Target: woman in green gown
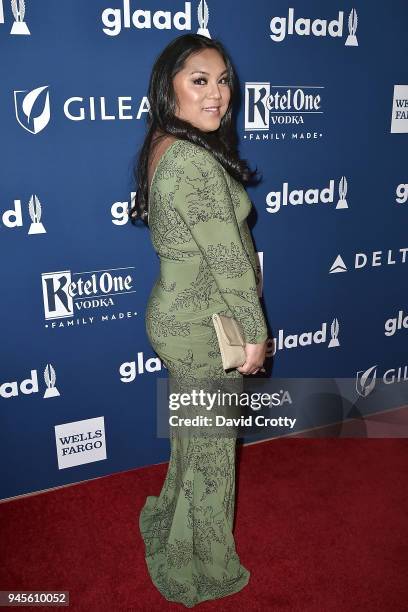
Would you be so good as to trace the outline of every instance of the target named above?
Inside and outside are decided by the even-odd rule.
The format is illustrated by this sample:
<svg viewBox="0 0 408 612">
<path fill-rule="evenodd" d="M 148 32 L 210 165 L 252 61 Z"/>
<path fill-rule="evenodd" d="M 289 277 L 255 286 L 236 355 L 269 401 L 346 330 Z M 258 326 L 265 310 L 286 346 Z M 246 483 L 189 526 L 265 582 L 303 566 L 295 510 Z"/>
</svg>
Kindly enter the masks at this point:
<svg viewBox="0 0 408 612">
<path fill-rule="evenodd" d="M 201 381 L 233 382 L 235 391 L 245 375 L 257 373 L 263 366 L 268 332 L 257 292 L 258 268 L 253 244 L 246 219 L 252 206 L 243 186 L 254 175 L 237 155 L 231 115 L 236 76 L 222 44 L 200 35 L 186 34 L 172 41 L 155 62 L 149 86 L 149 129 L 135 173 L 138 185 L 135 207 L 130 212 L 132 219 L 140 216 L 149 225 L 153 247 L 160 258 L 160 274 L 151 292 L 145 314 L 146 330 L 150 343 L 168 370 L 171 384 L 194 387 Z M 154 584 L 166 599 L 191 607 L 205 600 L 216 599 L 238 592 L 248 583 L 250 571 L 240 563 L 233 536 L 235 497 L 235 435 L 205 435 L 202 429 L 179 432 L 176 427 L 170 427 L 171 454 L 166 478 L 159 496 L 148 496 L 139 516 L 139 526 L 144 543 L 147 568 Z M 214 312 L 236 317 L 244 330 L 246 362 L 238 368 L 224 371 L 212 317 Z"/>
</svg>

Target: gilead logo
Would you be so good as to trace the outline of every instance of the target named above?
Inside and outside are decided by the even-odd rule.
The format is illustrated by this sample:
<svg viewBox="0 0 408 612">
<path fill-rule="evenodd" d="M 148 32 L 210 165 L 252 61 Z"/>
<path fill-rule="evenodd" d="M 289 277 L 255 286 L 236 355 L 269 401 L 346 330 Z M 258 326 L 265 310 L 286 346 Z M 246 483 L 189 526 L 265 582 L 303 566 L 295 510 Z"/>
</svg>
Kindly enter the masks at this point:
<svg viewBox="0 0 408 612">
<path fill-rule="evenodd" d="M 149 101 L 145 95 L 140 101 L 134 103 L 131 96 L 120 96 L 107 101 L 106 96 L 84 98 L 80 96 L 72 96 L 64 101 L 63 110 L 64 116 L 71 121 L 98 120 L 107 121 L 140 119 L 144 113 L 149 113 Z M 49 92 L 45 90 L 50 86 L 46 85 L 32 90 L 14 90 L 14 98 L 15 114 L 18 122 L 24 129 L 35 135 L 42 131 L 49 124 L 51 116 L 51 110 Z"/>
<path fill-rule="evenodd" d="M 123 0 L 123 9 L 115 8 L 107 8 L 103 11 L 101 16 L 104 27 L 101 31 L 110 36 L 116 36 L 121 33 L 122 28 L 131 28 L 132 26 L 138 29 L 164 29 L 168 30 L 174 28 L 178 30 L 191 30 L 191 2 L 184 2 L 184 11 L 178 11 L 172 16 L 171 12 L 160 10 L 154 11 L 142 9 L 137 9 L 131 12 L 130 0 Z"/>
<path fill-rule="evenodd" d="M 408 365 L 404 364 L 395 368 L 391 368 L 387 370 L 380 376 L 377 375 L 377 365 L 372 366 L 364 371 L 358 371 L 356 377 L 356 389 L 359 395 L 366 398 L 373 390 L 376 385 L 376 380 L 380 381 L 385 385 L 403 383 L 408 381 Z"/>
<path fill-rule="evenodd" d="M 377 365 L 371 367 L 364 371 L 358 371 L 356 375 L 356 380 L 355 385 L 357 393 L 362 397 L 367 397 L 375 387 L 376 381 L 377 369 L 376 371 Z"/>
<path fill-rule="evenodd" d="M 15 112 L 17 120 L 22 127 L 32 134 L 37 134 L 46 127 L 50 120 L 50 101 L 48 89 L 48 85 L 30 90 L 14 90 L 14 97 Z"/>
</svg>

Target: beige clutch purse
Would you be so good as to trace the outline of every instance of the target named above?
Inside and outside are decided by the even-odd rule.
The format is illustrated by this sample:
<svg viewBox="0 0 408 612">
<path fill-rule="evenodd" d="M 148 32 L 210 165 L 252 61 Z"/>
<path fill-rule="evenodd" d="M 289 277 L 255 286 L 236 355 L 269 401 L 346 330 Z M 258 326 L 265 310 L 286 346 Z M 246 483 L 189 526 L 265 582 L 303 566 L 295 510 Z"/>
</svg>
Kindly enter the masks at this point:
<svg viewBox="0 0 408 612">
<path fill-rule="evenodd" d="M 213 313 L 212 318 L 216 333 L 220 349 L 224 371 L 225 370 L 242 366 L 246 360 L 246 356 L 244 348 L 245 342 L 242 328 L 239 322 L 232 317 L 215 313 Z"/>
</svg>

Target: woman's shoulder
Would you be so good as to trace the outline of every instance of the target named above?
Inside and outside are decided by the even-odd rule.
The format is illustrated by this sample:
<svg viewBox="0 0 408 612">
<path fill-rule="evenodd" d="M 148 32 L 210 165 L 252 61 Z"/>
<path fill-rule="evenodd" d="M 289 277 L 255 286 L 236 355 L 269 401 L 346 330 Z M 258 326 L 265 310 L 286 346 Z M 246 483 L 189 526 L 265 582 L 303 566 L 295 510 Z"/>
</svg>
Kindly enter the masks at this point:
<svg viewBox="0 0 408 612">
<path fill-rule="evenodd" d="M 210 151 L 199 145 L 187 140 L 176 138 L 169 146 L 173 158 L 181 164 L 189 165 L 196 162 L 204 163 L 212 165 L 220 165 L 218 161 Z"/>
<path fill-rule="evenodd" d="M 198 187 L 203 184 L 219 193 L 228 188 L 228 173 L 221 164 L 210 151 L 199 145 L 185 139 L 175 138 L 168 145 L 157 165 L 151 183 L 151 189 L 155 188 L 167 193 L 178 192 L 185 188 L 191 189 L 192 185 Z"/>
</svg>

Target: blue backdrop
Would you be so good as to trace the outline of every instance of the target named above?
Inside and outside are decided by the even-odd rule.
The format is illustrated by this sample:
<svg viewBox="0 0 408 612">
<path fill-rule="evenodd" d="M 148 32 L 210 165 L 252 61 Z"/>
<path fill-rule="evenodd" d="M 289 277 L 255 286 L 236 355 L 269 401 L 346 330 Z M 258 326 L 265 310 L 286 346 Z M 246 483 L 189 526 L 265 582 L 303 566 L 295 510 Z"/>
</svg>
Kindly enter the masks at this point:
<svg viewBox="0 0 408 612">
<path fill-rule="evenodd" d="M 25 5 L 0 0 L 1 88 L 0 102 L 1 160 L 0 236 L 1 246 L 1 366 L 0 379 L 2 499 L 167 460 L 170 441 L 156 437 L 156 382 L 167 373 L 146 339 L 143 310 L 160 268 L 146 229 L 131 226 L 126 213 L 132 197 L 132 164 L 145 135 L 148 78 L 155 58 L 169 41 L 183 33 L 202 31 L 226 44 L 240 78 L 240 98 L 237 119 L 241 156 L 264 174 L 262 184 L 247 191 L 256 208 L 250 224 L 262 266 L 264 306 L 271 332 L 268 343 L 274 376 L 355 377 L 362 373 L 397 384 L 406 377 L 408 313 L 407 268 L 408 169 L 407 164 L 408 102 L 408 4 L 402 0 L 387 3 L 259 0 L 250 3 L 233 1 L 125 0 L 27 0 Z"/>
</svg>

